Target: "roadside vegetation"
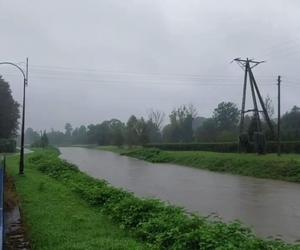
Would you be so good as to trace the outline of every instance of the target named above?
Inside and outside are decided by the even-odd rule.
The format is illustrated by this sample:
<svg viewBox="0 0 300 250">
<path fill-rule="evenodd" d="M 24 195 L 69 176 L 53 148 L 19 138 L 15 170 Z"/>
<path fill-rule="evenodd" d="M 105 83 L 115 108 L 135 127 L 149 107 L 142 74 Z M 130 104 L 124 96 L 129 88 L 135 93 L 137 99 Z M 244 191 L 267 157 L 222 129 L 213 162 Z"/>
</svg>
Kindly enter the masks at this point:
<svg viewBox="0 0 300 250">
<path fill-rule="evenodd" d="M 116 225 L 96 207 L 91 206 L 72 191 L 68 185 L 64 185 L 64 181 L 58 181 L 50 176 L 43 174 L 38 168 L 34 160 L 40 153 L 34 152 L 26 162 L 26 176 L 18 176 L 18 156 L 10 156 L 7 163 L 8 167 L 7 169 L 9 174 L 14 180 L 21 205 L 22 216 L 25 221 L 27 233 L 32 249 L 45 250 L 53 250 L 82 249 L 86 250 L 93 249 L 131 249 L 148 249 L 145 245 L 139 242 L 130 235 Z M 56 160 L 58 153 L 52 150 L 43 153 L 45 163 L 54 164 L 60 162 Z M 55 169 L 59 165 L 53 165 L 53 176 Z M 58 163 L 64 166 L 62 162 Z"/>
<path fill-rule="evenodd" d="M 26 219 L 29 223 L 32 239 L 37 249 L 138 249 L 143 247 L 132 239 L 127 237 L 109 222 L 111 221 L 130 234 L 134 236 L 136 240 L 144 242 L 151 249 L 252 249 L 300 249 L 298 246 L 286 244 L 280 241 L 264 240 L 258 238 L 247 228 L 236 222 L 226 224 L 221 221 L 215 221 L 194 215 L 187 214 L 183 209 L 171 206 L 157 200 L 141 199 L 126 191 L 110 186 L 107 182 L 90 177 L 79 171 L 77 167 L 58 158 L 58 152 L 53 150 L 40 150 L 28 156 L 26 177 L 20 177 L 16 176 L 16 158 L 10 160 L 8 164 L 14 166 L 10 171 L 16 177 L 17 188 L 20 194 Z M 110 244 L 117 244 L 115 248 Z"/>
<path fill-rule="evenodd" d="M 153 148 L 132 148 L 98 147 L 98 149 L 107 150 L 127 156 L 155 163 L 170 163 L 202 169 L 206 169 L 212 171 L 221 172 L 254 177 L 263 178 L 275 179 L 294 182 L 300 182 L 300 155 L 294 154 L 286 154 L 279 157 L 274 154 L 263 155 L 251 154 L 223 153 L 195 151 L 165 151 Z"/>
</svg>

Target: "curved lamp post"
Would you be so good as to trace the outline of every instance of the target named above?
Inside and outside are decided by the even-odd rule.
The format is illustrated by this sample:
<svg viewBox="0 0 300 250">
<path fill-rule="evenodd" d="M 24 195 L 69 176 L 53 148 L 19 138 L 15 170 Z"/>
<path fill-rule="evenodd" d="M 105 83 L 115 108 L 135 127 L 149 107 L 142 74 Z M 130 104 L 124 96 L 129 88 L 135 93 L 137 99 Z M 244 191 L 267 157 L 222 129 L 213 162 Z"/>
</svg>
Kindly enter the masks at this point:
<svg viewBox="0 0 300 250">
<path fill-rule="evenodd" d="M 19 170 L 19 174 L 22 175 L 24 174 L 24 139 L 25 121 L 25 89 L 28 83 L 28 57 L 26 60 L 26 69 L 25 73 L 24 71 L 21 67 L 16 64 L 9 62 L 0 62 L 0 65 L 9 65 L 13 66 L 19 70 L 22 74 L 24 79 L 23 86 L 23 97 L 22 116 L 21 135 L 21 144 L 20 157 Z"/>
</svg>

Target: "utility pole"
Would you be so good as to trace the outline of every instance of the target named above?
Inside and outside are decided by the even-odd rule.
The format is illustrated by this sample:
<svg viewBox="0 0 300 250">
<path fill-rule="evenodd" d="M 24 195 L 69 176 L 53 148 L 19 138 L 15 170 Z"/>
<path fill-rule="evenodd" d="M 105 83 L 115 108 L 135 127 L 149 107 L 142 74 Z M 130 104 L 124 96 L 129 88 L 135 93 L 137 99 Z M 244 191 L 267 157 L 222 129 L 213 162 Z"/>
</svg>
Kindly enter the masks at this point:
<svg viewBox="0 0 300 250">
<path fill-rule="evenodd" d="M 24 174 L 24 142 L 25 124 L 25 112 L 26 96 L 26 92 L 25 90 L 28 83 L 28 58 L 26 58 L 26 68 L 24 81 L 23 92 L 23 98 L 22 115 L 22 119 L 21 136 L 21 144 L 20 161 L 19 170 L 19 174 L 22 175 Z"/>
<path fill-rule="evenodd" d="M 243 133 L 244 124 L 244 120 L 245 112 L 244 113 L 245 107 L 246 96 L 247 82 L 247 78 L 249 65 L 249 61 L 247 57 L 245 67 L 244 81 L 243 90 L 242 107 L 240 122 L 240 129 L 239 127 L 240 134 Z"/>
<path fill-rule="evenodd" d="M 260 117 L 260 113 L 263 113 L 272 134 L 275 136 L 273 126 L 264 103 L 264 101 L 259 90 L 258 85 L 253 74 L 252 69 L 260 64 L 266 61 L 256 61 L 248 58 L 244 59 L 239 58 L 235 58 L 233 61 L 237 62 L 239 66 L 243 69 L 244 73 L 244 79 L 243 94 L 241 114 L 240 124 L 239 131 L 239 152 L 241 152 L 241 149 L 247 147 L 247 144 L 249 144 L 249 139 L 248 134 L 245 133 L 244 128 L 244 117 L 247 112 L 254 112 L 254 118 L 256 125 L 256 129 L 255 131 L 256 135 L 255 142 L 257 146 L 257 153 L 264 153 L 265 143 L 265 137 L 262 130 L 261 122 Z M 249 76 L 249 82 L 252 98 L 253 105 L 253 109 L 245 110 L 246 93 L 247 83 L 247 79 Z M 258 104 L 263 110 L 259 110 Z"/>
<path fill-rule="evenodd" d="M 277 153 L 279 157 L 281 154 L 281 130 L 280 132 L 281 128 L 281 76 L 279 75 L 277 80 L 278 84 L 277 83 L 278 87 L 278 114 L 277 131 L 278 148 L 278 152 Z"/>
</svg>

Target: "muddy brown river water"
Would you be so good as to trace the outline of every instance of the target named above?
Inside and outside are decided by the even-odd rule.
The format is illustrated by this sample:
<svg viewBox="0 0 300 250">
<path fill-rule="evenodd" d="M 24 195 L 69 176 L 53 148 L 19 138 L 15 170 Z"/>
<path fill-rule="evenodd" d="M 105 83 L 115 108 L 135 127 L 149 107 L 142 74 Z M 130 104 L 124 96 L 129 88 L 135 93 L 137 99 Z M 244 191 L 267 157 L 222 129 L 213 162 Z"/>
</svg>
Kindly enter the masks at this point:
<svg viewBox="0 0 300 250">
<path fill-rule="evenodd" d="M 215 214 L 221 217 L 226 221 L 238 219 L 248 226 L 252 228 L 259 236 L 266 237 L 280 238 L 290 242 L 294 242 L 300 240 L 300 184 L 232 175 L 213 172 L 175 165 L 169 164 L 154 164 L 109 152 L 93 149 L 79 148 L 74 147 L 70 148 L 60 148 L 62 158 L 77 165 L 82 171 L 94 177 L 106 180 L 114 186 L 123 188 L 133 192 L 138 196 L 159 198 L 172 204 L 184 207 L 189 211 L 196 212 L 204 216 Z"/>
</svg>

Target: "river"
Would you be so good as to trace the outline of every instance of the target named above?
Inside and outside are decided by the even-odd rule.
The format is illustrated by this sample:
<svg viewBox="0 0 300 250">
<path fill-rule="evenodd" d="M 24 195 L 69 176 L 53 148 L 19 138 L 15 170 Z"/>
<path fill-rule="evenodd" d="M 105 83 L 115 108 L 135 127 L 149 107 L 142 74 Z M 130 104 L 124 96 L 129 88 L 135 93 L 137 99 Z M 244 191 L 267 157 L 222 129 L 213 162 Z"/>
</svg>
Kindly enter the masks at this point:
<svg viewBox="0 0 300 250">
<path fill-rule="evenodd" d="M 77 165 L 81 171 L 85 172 L 91 176 L 101 179 L 105 179 L 114 186 L 123 188 L 133 192 L 138 196 L 158 198 L 176 205 L 184 207 L 189 211 L 196 212 L 204 216 L 212 215 L 217 215 L 221 217 L 226 221 L 230 221 L 238 219 L 254 230 L 257 235 L 264 237 L 270 236 L 283 239 L 290 242 L 300 240 L 300 184 L 286 182 L 233 175 L 213 172 L 175 165 L 169 164 L 155 164 L 119 155 L 114 153 L 92 149 L 71 147 L 69 148 L 60 148 L 62 158 Z"/>
</svg>

